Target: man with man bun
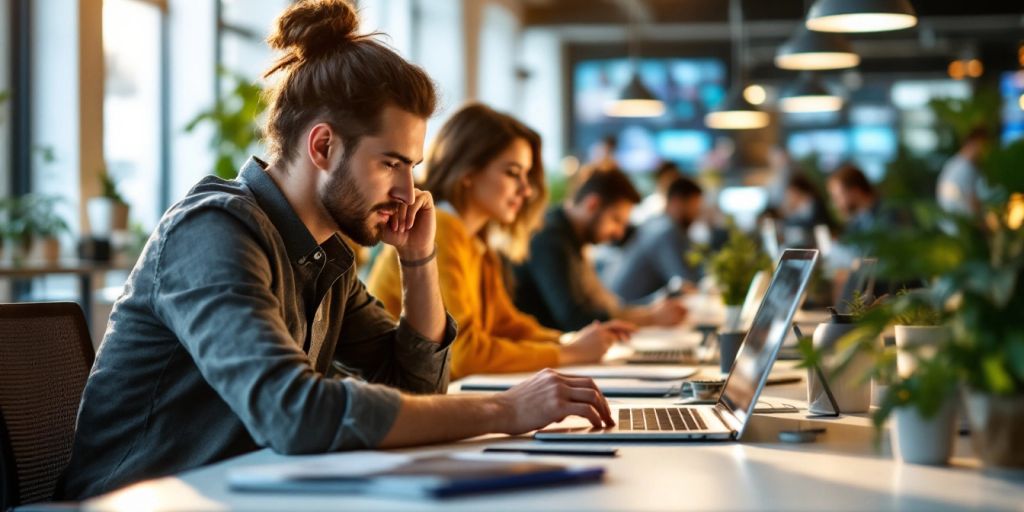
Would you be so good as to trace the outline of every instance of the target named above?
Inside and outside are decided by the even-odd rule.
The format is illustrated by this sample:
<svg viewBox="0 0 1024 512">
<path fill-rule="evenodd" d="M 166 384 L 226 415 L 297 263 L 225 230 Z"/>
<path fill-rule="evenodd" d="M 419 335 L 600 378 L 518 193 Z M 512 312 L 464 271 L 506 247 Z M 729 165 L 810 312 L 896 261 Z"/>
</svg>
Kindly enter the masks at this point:
<svg viewBox="0 0 1024 512">
<path fill-rule="evenodd" d="M 436 94 L 427 74 L 368 36 L 358 35 L 356 11 L 344 0 L 307 0 L 292 5 L 280 15 L 268 43 L 283 54 L 266 74 L 276 79 L 269 91 L 266 127 L 269 160 L 250 158 L 234 181 L 205 177 L 161 218 L 115 306 L 83 395 L 71 461 L 57 489 L 58 498 L 80 500 L 147 478 L 177 473 L 265 447 L 287 454 L 404 446 L 448 441 L 492 432 L 514 434 L 528 432 L 575 413 L 597 425 L 612 424 L 608 405 L 591 380 L 545 371 L 507 392 L 483 396 L 436 396 L 447 389 L 449 348 L 457 329 L 441 304 L 436 260 L 434 204 L 431 195 L 414 187 L 411 169 L 421 161 L 426 122 L 435 110 Z M 339 231 L 363 246 L 381 241 L 396 248 L 402 267 L 402 317 L 396 324 L 356 277 L 351 250 L 339 239 Z"/>
</svg>

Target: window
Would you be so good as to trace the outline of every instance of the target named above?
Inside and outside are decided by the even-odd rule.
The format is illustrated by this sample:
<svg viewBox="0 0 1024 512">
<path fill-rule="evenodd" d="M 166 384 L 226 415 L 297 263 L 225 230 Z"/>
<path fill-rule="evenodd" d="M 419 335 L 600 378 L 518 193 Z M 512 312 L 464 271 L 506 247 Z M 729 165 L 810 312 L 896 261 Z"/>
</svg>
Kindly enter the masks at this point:
<svg viewBox="0 0 1024 512">
<path fill-rule="evenodd" d="M 220 36 L 221 53 L 219 65 L 225 70 L 256 81 L 271 63 L 274 56 L 265 41 L 275 19 L 291 3 L 286 0 L 220 0 L 221 4 Z M 221 94 L 231 86 L 222 84 Z"/>
<path fill-rule="evenodd" d="M 10 142 L 11 138 L 11 74 L 12 64 L 9 59 L 11 54 L 10 45 L 10 38 L 6 35 L 11 34 L 10 5 L 10 0 L 0 0 L 0 33 L 5 36 L 0 38 L 0 197 L 6 197 L 9 193 L 11 166 Z"/>
<path fill-rule="evenodd" d="M 633 75 L 634 69 L 630 59 L 578 60 L 573 67 L 572 81 L 573 99 L 573 147 L 580 153 L 586 153 L 606 135 L 614 134 L 619 138 L 616 159 L 625 170 L 632 172 L 646 172 L 656 167 L 662 158 L 670 159 L 686 169 L 696 169 L 701 159 L 711 146 L 711 133 L 704 125 L 703 116 L 721 101 L 726 92 L 725 67 L 723 61 L 713 58 L 642 59 L 637 61 L 637 71 L 646 85 L 667 104 L 668 111 L 662 116 L 650 119 L 609 118 L 605 113 L 606 104 L 617 97 Z"/>
<path fill-rule="evenodd" d="M 119 192 L 132 207 L 130 215 L 146 229 L 154 228 L 164 206 L 159 198 L 162 184 L 162 86 L 162 11 L 160 5 L 138 0 L 105 0 L 103 4 L 103 40 L 105 65 L 104 110 L 104 137 L 103 144 L 108 174 L 118 185 Z"/>
</svg>

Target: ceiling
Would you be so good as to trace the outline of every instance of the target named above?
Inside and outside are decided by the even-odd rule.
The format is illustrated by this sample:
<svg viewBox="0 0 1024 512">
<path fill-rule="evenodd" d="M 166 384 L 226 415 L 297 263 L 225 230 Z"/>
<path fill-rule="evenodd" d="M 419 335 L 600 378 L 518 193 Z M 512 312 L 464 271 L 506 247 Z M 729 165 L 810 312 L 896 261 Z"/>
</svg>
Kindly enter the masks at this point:
<svg viewBox="0 0 1024 512">
<path fill-rule="evenodd" d="M 728 0 L 523 0 L 525 27 L 557 31 L 568 46 L 572 55 L 625 55 L 630 19 L 635 20 L 634 33 L 642 43 L 643 55 L 690 55 L 703 52 L 729 57 Z M 905 30 L 874 34 L 852 34 L 849 39 L 863 59 L 860 71 L 866 73 L 940 71 L 954 58 L 981 58 L 990 69 L 1014 69 L 1018 67 L 1017 48 L 1024 40 L 1024 0 L 976 0 L 968 2 L 945 0 L 910 0 L 919 17 L 918 26 Z M 807 4 L 804 0 L 742 0 L 744 32 L 748 41 L 747 66 L 753 75 L 771 77 L 785 73 L 774 68 L 772 62 L 776 49 L 801 25 Z"/>
</svg>

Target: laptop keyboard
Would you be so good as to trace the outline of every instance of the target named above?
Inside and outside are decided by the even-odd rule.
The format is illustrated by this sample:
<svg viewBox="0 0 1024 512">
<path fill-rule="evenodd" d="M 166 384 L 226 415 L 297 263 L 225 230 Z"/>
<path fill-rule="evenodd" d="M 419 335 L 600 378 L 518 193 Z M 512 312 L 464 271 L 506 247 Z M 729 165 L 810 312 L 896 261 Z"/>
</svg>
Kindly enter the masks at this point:
<svg viewBox="0 0 1024 512">
<path fill-rule="evenodd" d="M 622 430 L 647 431 L 677 431 L 706 430 L 707 426 L 697 411 L 690 408 L 632 408 L 632 409 L 619 409 L 618 429 Z"/>
<path fill-rule="evenodd" d="M 681 364 L 695 361 L 694 352 L 692 349 L 663 349 L 659 350 L 649 350 L 637 351 L 627 359 L 629 363 L 666 363 Z"/>
</svg>

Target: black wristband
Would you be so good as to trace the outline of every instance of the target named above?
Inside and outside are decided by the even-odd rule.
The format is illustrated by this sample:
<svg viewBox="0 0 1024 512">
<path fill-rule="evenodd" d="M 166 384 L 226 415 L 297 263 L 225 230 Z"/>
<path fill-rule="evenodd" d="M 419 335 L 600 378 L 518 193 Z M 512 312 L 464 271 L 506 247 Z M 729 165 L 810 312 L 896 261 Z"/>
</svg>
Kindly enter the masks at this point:
<svg viewBox="0 0 1024 512">
<path fill-rule="evenodd" d="M 422 266 L 430 262 L 436 258 L 437 252 L 437 245 L 435 244 L 433 250 L 431 254 L 423 258 L 415 260 L 408 261 L 404 260 L 400 257 L 399 258 L 400 265 L 404 267 L 415 267 Z"/>
</svg>

